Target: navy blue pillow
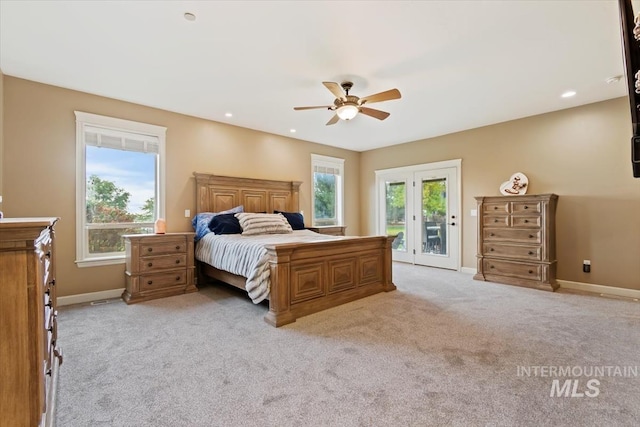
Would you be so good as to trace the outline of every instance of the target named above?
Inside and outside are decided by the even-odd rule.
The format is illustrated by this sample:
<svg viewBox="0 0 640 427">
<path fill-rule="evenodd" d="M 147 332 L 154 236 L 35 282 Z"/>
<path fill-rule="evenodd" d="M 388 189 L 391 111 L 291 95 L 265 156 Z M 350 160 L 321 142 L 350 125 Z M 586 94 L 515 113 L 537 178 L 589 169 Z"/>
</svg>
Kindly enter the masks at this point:
<svg viewBox="0 0 640 427">
<path fill-rule="evenodd" d="M 242 230 L 239 221 L 232 212 L 231 214 L 223 214 L 217 215 L 213 217 L 209 225 L 209 229 L 216 235 L 227 234 L 241 234 Z"/>
<path fill-rule="evenodd" d="M 287 220 L 291 226 L 293 230 L 304 230 L 305 228 L 303 215 L 301 213 L 293 212 L 287 212 L 279 211 L 275 210 L 274 213 L 279 213 L 283 215 Z"/>
</svg>

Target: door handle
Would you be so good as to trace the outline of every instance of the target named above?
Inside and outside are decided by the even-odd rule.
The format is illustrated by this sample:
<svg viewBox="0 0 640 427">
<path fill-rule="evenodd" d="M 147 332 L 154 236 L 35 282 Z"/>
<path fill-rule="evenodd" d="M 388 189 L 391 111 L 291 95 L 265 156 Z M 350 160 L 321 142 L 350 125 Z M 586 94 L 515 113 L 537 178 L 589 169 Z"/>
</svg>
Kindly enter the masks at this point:
<svg viewBox="0 0 640 427">
<path fill-rule="evenodd" d="M 457 224 L 454 222 L 450 223 L 446 223 L 449 225 L 454 226 Z"/>
</svg>

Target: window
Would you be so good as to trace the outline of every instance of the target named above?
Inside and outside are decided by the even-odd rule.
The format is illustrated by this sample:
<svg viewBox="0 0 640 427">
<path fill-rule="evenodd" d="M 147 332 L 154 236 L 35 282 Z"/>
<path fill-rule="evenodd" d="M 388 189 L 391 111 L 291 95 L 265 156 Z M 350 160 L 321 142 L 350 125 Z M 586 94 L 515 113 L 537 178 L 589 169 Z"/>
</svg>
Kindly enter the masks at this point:
<svg viewBox="0 0 640 427">
<path fill-rule="evenodd" d="M 124 262 L 124 241 L 121 235 L 153 232 L 154 220 L 164 216 L 164 152 L 166 128 L 162 127 L 76 111 L 77 187 L 76 218 L 76 262 L 80 267 L 120 263 Z"/>
<path fill-rule="evenodd" d="M 313 186 L 312 209 L 312 226 L 335 225 L 343 225 L 343 203 L 344 185 L 343 181 L 344 173 L 344 159 L 330 157 L 312 154 L 312 178 Z"/>
</svg>

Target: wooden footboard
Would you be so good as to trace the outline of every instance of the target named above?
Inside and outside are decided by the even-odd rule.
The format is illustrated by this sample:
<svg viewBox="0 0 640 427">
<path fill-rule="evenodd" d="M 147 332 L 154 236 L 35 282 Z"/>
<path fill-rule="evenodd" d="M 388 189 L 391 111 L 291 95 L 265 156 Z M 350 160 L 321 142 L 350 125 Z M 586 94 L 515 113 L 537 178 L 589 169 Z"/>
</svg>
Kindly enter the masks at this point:
<svg viewBox="0 0 640 427">
<path fill-rule="evenodd" d="M 269 305 L 269 311 L 265 317 L 266 322 L 276 327 L 293 322 L 300 317 L 384 291 L 391 291 L 397 288 L 392 282 L 391 243 L 394 238 L 379 237 L 362 237 L 342 240 L 297 244 L 276 245 L 267 247 L 271 256 L 271 283 Z"/>
</svg>

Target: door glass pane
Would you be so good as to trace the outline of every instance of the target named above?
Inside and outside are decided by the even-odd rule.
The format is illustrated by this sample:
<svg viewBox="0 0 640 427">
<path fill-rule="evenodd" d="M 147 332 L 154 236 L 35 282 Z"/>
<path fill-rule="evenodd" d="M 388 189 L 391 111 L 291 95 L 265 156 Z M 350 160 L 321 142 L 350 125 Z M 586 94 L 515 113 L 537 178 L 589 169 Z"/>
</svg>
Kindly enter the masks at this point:
<svg viewBox="0 0 640 427">
<path fill-rule="evenodd" d="M 395 235 L 396 237 L 392 244 L 392 249 L 399 251 L 406 252 L 406 182 L 385 182 L 386 208 L 386 219 L 385 226 L 387 235 Z"/>
<path fill-rule="evenodd" d="M 438 178 L 440 179 L 426 180 L 422 180 L 422 252 L 430 254 L 443 255 L 447 255 L 447 226 L 446 222 L 447 218 L 447 207 L 446 178 Z"/>
</svg>

